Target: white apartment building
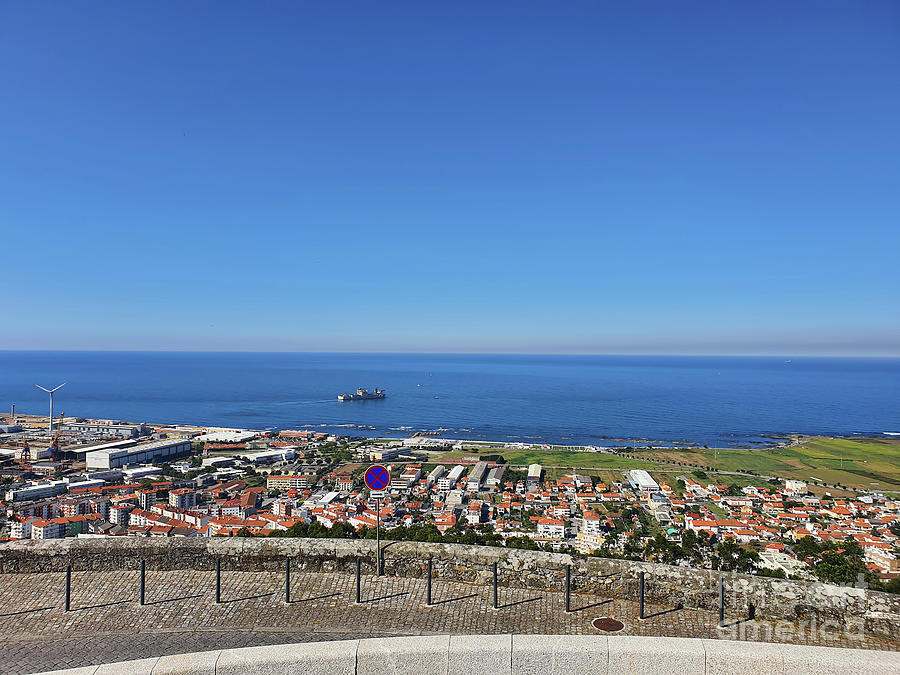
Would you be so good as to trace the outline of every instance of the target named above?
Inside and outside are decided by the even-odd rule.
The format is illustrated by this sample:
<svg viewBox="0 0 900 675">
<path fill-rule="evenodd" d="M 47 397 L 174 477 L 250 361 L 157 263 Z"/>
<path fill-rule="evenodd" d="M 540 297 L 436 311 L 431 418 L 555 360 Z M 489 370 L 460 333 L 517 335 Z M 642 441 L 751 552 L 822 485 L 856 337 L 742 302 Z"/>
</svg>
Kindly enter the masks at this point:
<svg viewBox="0 0 900 675">
<path fill-rule="evenodd" d="M 538 520 L 537 529 L 538 537 L 543 538 L 561 539 L 565 538 L 565 521 L 551 518 L 543 518 Z"/>
<path fill-rule="evenodd" d="M 465 470 L 465 467 L 461 465 L 457 465 L 452 469 L 451 469 L 447 476 L 440 477 L 438 480 L 438 490 L 445 492 L 453 489 L 458 481 L 460 480 Z"/>
</svg>

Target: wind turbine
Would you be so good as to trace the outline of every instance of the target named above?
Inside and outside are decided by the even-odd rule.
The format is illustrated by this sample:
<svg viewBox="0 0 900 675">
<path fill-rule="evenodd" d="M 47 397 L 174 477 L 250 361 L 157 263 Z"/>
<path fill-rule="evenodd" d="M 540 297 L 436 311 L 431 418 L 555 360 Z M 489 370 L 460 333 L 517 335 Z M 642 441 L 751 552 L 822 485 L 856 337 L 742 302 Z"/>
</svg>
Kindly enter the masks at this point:
<svg viewBox="0 0 900 675">
<path fill-rule="evenodd" d="M 49 430 L 52 434 L 53 428 L 53 393 L 67 384 L 67 382 L 65 382 L 52 389 L 48 389 L 36 384 L 34 386 L 48 393 L 49 395 Z"/>
</svg>

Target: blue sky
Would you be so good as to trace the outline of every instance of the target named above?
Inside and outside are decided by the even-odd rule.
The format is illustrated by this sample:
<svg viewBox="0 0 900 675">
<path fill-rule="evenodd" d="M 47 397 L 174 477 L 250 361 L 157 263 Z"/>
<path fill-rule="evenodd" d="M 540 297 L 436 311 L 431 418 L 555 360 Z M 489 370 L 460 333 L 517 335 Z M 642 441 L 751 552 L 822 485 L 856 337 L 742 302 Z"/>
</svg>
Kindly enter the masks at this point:
<svg viewBox="0 0 900 675">
<path fill-rule="evenodd" d="M 0 10 L 0 245 L 4 263 L 0 347 L 10 349 L 147 349 L 900 355 L 900 5 L 894 2 L 815 2 L 783 3 L 468 3 L 376 2 L 4 3 Z"/>
</svg>

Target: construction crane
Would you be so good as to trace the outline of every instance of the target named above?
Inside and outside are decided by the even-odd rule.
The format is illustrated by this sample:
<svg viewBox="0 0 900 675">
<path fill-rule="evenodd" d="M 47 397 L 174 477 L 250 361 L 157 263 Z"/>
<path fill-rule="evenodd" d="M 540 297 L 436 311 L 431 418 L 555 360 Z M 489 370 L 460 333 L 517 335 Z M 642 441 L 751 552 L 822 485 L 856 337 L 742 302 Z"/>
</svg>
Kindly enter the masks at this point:
<svg viewBox="0 0 900 675">
<path fill-rule="evenodd" d="M 59 449 L 60 438 L 62 431 L 63 425 L 64 413 L 61 413 L 59 419 L 59 423 L 56 430 L 49 447 L 50 461 L 56 461 Z"/>
</svg>

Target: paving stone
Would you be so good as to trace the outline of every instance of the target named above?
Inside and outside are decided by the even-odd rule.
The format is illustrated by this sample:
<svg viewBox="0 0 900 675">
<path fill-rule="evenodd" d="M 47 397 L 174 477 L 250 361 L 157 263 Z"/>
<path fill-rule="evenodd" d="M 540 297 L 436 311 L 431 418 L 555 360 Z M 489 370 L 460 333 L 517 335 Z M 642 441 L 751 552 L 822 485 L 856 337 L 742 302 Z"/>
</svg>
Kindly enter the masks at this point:
<svg viewBox="0 0 900 675">
<path fill-rule="evenodd" d="M 608 672 L 618 675 L 650 675 L 676 673 L 703 673 L 705 665 L 705 657 L 703 644 L 697 641 L 680 638 L 661 637 L 619 636 L 608 637 Z"/>
<path fill-rule="evenodd" d="M 512 644 L 511 635 L 469 635 L 457 636 L 450 637 L 448 675 L 469 675 L 473 673 L 490 673 L 494 675 L 499 675 L 512 672 Z"/>
<path fill-rule="evenodd" d="M 590 636 L 561 635 L 557 636 L 512 635 L 512 671 L 514 675 L 533 675 L 537 673 L 568 675 L 572 673 L 606 675 L 608 659 L 608 641 L 606 635 Z"/>
<path fill-rule="evenodd" d="M 409 673 L 447 673 L 450 636 L 420 636 L 413 638 L 389 638 L 360 640 L 357 652 L 357 675 L 380 675 L 387 672 L 400 674 Z"/>
<path fill-rule="evenodd" d="M 744 644 L 727 640 L 706 640 L 701 641 L 706 653 L 706 675 L 781 675 L 785 672 L 782 651 L 772 646 L 764 645 L 762 649 L 750 649 Z M 750 643 L 758 647 L 760 643 Z"/>
<path fill-rule="evenodd" d="M 778 649 L 781 653 L 785 673 L 799 673 L 814 672 L 819 675 L 883 675 L 900 673 L 900 653 L 869 650 L 857 650 L 851 651 L 826 647 L 790 645 L 769 645 L 770 648 Z"/>
<path fill-rule="evenodd" d="M 302 672 L 308 675 L 355 675 L 357 640 L 348 640 L 329 643 L 319 643 L 256 647 L 222 651 L 216 664 L 216 675 L 243 675 L 251 669 L 255 675 L 286 675 L 298 672 Z"/>
<path fill-rule="evenodd" d="M 216 662 L 222 650 L 215 651 L 205 651 L 176 655 L 168 655 L 160 657 L 151 675 L 216 675 Z"/>
<path fill-rule="evenodd" d="M 187 653 L 306 642 L 409 635 L 585 635 L 606 638 L 590 624 L 595 617 L 609 616 L 625 623 L 619 635 L 726 639 L 897 651 L 900 643 L 821 630 L 805 624 L 736 621 L 724 630 L 717 628 L 716 612 L 647 605 L 647 619 L 639 622 L 637 602 L 576 592 L 572 594 L 572 613 L 564 612 L 564 593 L 500 587 L 500 610 L 491 609 L 491 586 L 436 580 L 433 589 L 434 605 L 426 608 L 424 579 L 363 576 L 363 603 L 355 605 L 355 575 L 336 572 L 295 572 L 292 576 L 292 604 L 283 603 L 283 574 L 276 572 L 222 572 L 222 604 L 214 603 L 214 571 L 159 571 L 147 571 L 147 606 L 135 602 L 137 573 L 103 572 L 73 572 L 72 612 L 64 612 L 61 603 L 65 580 L 62 573 L 0 575 L 0 672 L 12 675 Z"/>
<path fill-rule="evenodd" d="M 147 659 L 135 660 L 124 662 L 110 663 L 101 665 L 94 671 L 96 675 L 150 675 L 159 658 L 149 658 Z"/>
</svg>

